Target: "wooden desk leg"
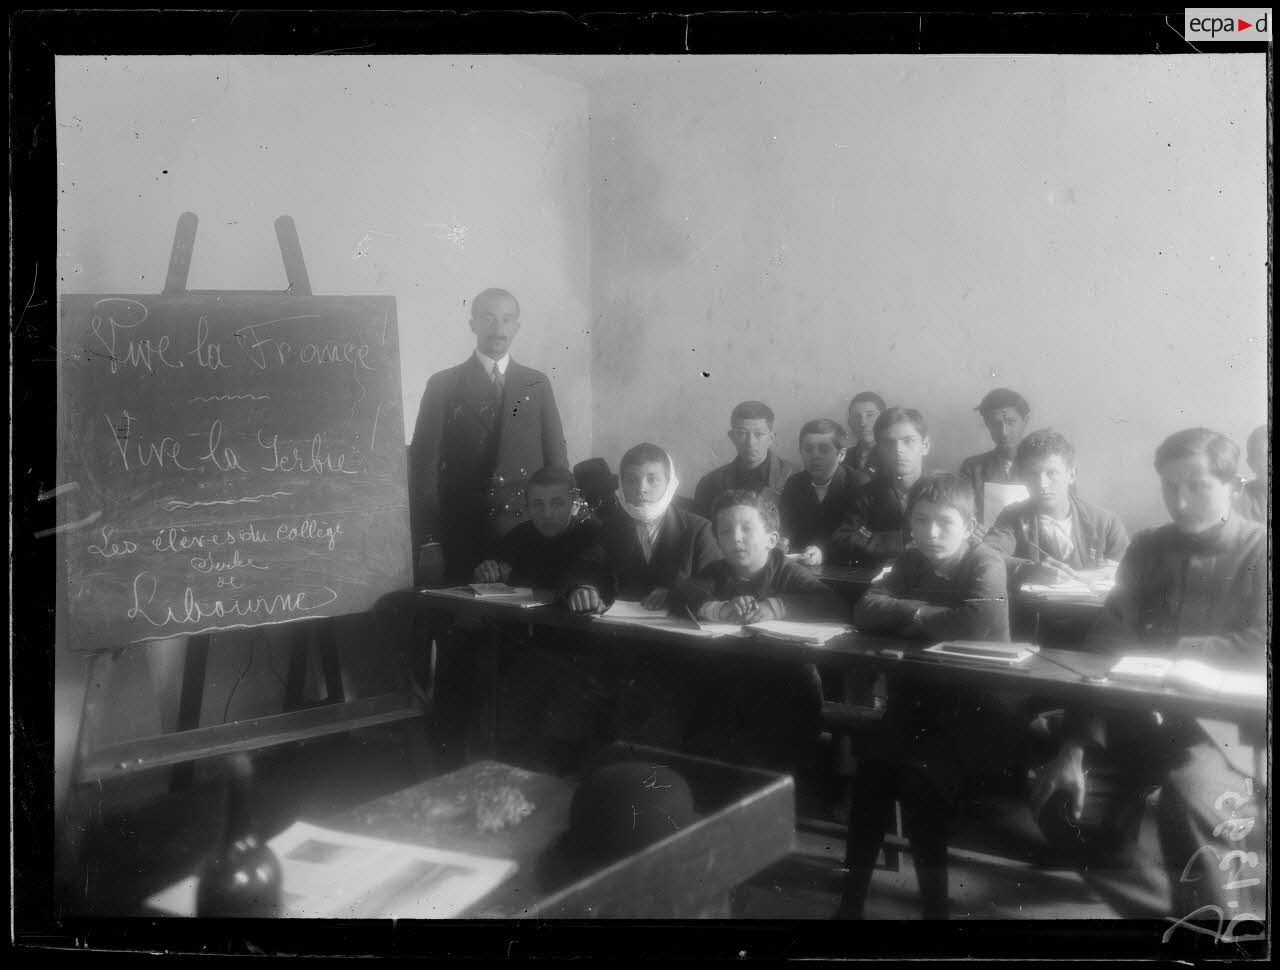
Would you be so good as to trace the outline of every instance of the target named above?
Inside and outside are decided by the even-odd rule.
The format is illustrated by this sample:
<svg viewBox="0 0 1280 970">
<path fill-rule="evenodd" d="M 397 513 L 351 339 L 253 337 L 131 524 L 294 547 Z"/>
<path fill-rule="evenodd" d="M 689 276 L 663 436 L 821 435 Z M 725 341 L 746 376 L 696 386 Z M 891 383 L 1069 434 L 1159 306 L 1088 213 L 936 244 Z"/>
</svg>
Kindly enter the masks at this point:
<svg viewBox="0 0 1280 970">
<path fill-rule="evenodd" d="M 179 732 L 199 728 L 211 636 L 206 634 L 187 638 L 177 729 Z M 190 788 L 194 778 L 194 761 L 175 766 L 170 777 L 170 792 L 177 792 Z"/>
<path fill-rule="evenodd" d="M 487 746 L 486 755 L 492 758 L 498 754 L 498 728 L 500 685 L 500 673 L 501 631 L 495 626 L 491 626 L 488 635 L 487 682 L 489 693 L 489 709 Z"/>
</svg>

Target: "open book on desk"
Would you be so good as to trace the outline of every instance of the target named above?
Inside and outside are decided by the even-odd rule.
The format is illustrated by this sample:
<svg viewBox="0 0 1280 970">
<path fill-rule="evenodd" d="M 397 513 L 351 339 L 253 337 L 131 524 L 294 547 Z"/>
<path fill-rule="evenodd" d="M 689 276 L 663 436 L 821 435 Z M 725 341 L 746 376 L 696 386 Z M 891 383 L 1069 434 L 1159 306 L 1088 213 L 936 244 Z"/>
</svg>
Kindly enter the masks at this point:
<svg viewBox="0 0 1280 970">
<path fill-rule="evenodd" d="M 1008 666 L 1015 666 L 1025 662 L 1039 652 L 1039 646 L 1031 643 L 990 641 L 974 641 L 956 640 L 937 643 L 925 648 L 924 653 L 936 658 L 949 658 L 957 660 L 982 662 Z"/>
<path fill-rule="evenodd" d="M 768 639 L 779 640 L 813 646 L 824 646 L 832 639 L 852 632 L 852 627 L 847 624 L 782 620 L 761 620 L 742 627 L 748 634 Z"/>
<path fill-rule="evenodd" d="M 1267 690 L 1266 672 L 1250 672 L 1219 668 L 1192 658 L 1176 660 L 1165 657 L 1145 655 L 1123 656 L 1110 670 L 1109 677 L 1116 681 L 1171 686 L 1191 691 L 1232 696 L 1265 698 Z"/>
<path fill-rule="evenodd" d="M 461 598 L 472 599 L 530 608 L 549 604 L 555 601 L 555 592 L 548 590 L 536 590 L 529 587 L 515 587 L 500 583 L 476 583 L 463 586 L 425 590 L 431 594 L 439 594 Z"/>
<path fill-rule="evenodd" d="M 605 613 L 596 615 L 594 619 L 599 623 L 630 626 L 676 633 L 693 637 L 742 636 L 742 628 L 739 624 L 711 623 L 697 620 L 690 615 L 683 617 L 669 614 L 665 607 L 658 610 L 648 610 L 635 601 L 616 600 Z"/>
</svg>

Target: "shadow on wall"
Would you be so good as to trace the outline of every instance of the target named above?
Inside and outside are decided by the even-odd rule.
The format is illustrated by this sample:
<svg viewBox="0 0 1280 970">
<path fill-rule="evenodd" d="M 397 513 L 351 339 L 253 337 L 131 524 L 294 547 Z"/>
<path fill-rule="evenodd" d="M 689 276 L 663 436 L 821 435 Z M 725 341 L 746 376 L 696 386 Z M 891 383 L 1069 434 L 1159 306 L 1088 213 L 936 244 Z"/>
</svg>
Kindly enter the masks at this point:
<svg viewBox="0 0 1280 970">
<path fill-rule="evenodd" d="M 691 241 L 687 230 L 663 214 L 664 178 L 657 161 L 644 153 L 624 117 L 615 115 L 592 120 L 591 143 L 593 186 L 590 215 L 592 238 L 592 284 L 603 311 L 595 322 L 592 350 L 593 375 L 601 387 L 641 379 L 638 369 L 647 336 L 641 306 L 657 311 L 665 301 L 662 294 L 647 293 L 637 296 L 624 292 L 614 295 L 614 276 L 633 282 L 640 274 L 665 270 L 681 265 L 690 255 Z"/>
</svg>

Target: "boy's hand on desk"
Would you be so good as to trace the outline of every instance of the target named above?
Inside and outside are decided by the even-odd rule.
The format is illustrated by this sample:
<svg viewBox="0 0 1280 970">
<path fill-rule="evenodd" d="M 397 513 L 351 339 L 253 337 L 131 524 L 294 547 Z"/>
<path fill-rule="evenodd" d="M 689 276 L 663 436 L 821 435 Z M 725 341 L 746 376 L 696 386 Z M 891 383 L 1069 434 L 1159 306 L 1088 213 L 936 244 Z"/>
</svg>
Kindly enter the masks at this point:
<svg viewBox="0 0 1280 970">
<path fill-rule="evenodd" d="M 736 622 L 747 623 L 748 619 L 756 610 L 756 601 L 754 597 L 748 596 L 738 596 L 726 602 L 722 608 L 720 617 L 723 622 Z"/>
<path fill-rule="evenodd" d="M 948 613 L 947 607 L 922 604 L 915 609 L 906 631 L 909 634 L 924 634 L 924 622 L 933 616 Z"/>
<path fill-rule="evenodd" d="M 659 610 L 666 607 L 669 595 L 669 588 L 657 587 L 646 596 L 641 602 L 641 606 L 647 610 Z"/>
<path fill-rule="evenodd" d="M 494 560 L 487 560 L 482 562 L 476 567 L 474 575 L 477 582 L 492 583 L 505 583 L 511 574 L 511 565 L 504 563 L 500 563 Z"/>
<path fill-rule="evenodd" d="M 1083 764 L 1083 750 L 1078 744 L 1066 742 L 1055 758 L 1036 773 L 1030 799 L 1031 808 L 1034 815 L 1038 816 L 1049 799 L 1058 791 L 1064 791 L 1068 793 L 1070 812 L 1073 820 L 1078 821 L 1083 813 L 1085 800 L 1086 780 Z"/>
<path fill-rule="evenodd" d="M 601 611 L 603 604 L 597 591 L 590 587 L 578 587 L 571 592 L 568 599 L 568 605 L 571 611 L 577 613 L 592 613 Z"/>
<path fill-rule="evenodd" d="M 823 553 L 820 547 L 813 545 L 809 545 L 803 550 L 799 561 L 805 565 L 814 567 L 823 565 Z"/>
</svg>

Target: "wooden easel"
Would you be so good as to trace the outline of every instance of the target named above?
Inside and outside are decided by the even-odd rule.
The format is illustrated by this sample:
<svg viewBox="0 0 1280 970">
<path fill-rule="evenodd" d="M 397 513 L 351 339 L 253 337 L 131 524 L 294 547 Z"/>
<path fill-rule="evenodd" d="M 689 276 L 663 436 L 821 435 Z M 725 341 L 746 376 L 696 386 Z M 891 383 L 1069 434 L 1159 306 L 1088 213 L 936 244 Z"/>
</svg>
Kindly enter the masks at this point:
<svg viewBox="0 0 1280 970">
<path fill-rule="evenodd" d="M 199 728 L 212 633 L 185 637 L 177 731 L 96 748 L 92 746 L 107 713 L 107 698 L 115 662 L 129 646 L 95 653 L 90 658 L 71 783 L 81 786 L 151 768 L 175 766 L 170 790 L 189 786 L 195 761 L 229 752 L 252 750 L 423 716 L 424 710 L 403 669 L 398 669 L 399 689 L 376 697 L 346 700 L 334 619 L 307 621 L 308 637 L 291 645 L 282 714 Z M 288 282 L 286 291 L 189 291 L 187 284 L 198 219 L 188 211 L 178 219 L 163 295 L 311 296 L 312 292 L 294 222 L 287 214 L 274 221 Z M 309 653 L 318 652 L 327 696 L 318 703 L 303 703 Z"/>
</svg>

